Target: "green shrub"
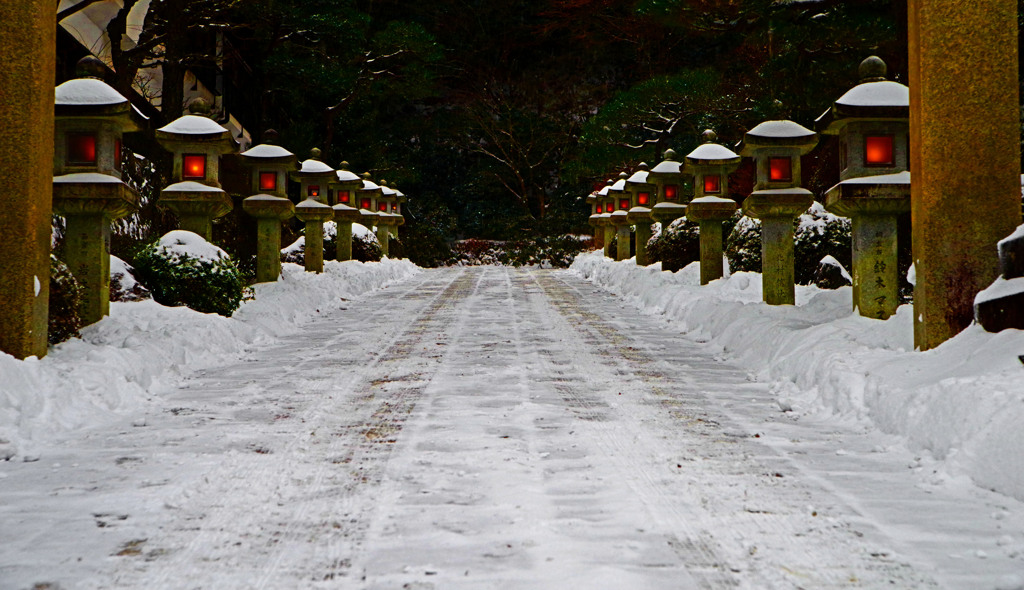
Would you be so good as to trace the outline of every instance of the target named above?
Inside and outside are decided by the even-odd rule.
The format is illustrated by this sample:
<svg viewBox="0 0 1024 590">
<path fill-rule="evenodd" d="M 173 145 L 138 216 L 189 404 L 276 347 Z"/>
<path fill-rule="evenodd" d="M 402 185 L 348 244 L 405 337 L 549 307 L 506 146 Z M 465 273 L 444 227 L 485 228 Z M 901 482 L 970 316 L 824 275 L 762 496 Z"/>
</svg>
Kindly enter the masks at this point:
<svg viewBox="0 0 1024 590">
<path fill-rule="evenodd" d="M 656 232 L 648 242 L 648 253 L 651 263 L 662 262 L 662 270 L 675 272 L 700 259 L 699 246 L 699 225 L 684 218 L 675 219 L 667 228 L 663 226 L 661 231 Z"/>
<path fill-rule="evenodd" d="M 83 324 L 80 314 L 83 295 L 83 288 L 74 277 L 66 265 L 51 254 L 50 261 L 48 332 L 48 343 L 54 345 L 80 335 L 79 331 Z"/>
<path fill-rule="evenodd" d="M 206 313 L 215 313 L 230 317 L 246 296 L 246 289 L 240 272 L 232 260 L 224 251 L 191 232 L 177 230 L 171 232 L 140 250 L 135 259 L 134 266 L 138 280 L 150 290 L 154 300 L 163 305 L 172 306 L 184 305 L 194 310 Z"/>
<path fill-rule="evenodd" d="M 794 222 L 795 241 L 794 246 L 795 282 L 802 285 L 811 284 L 820 261 L 829 254 L 849 269 L 851 257 L 851 224 L 849 219 L 836 216 L 826 211 L 820 203 L 816 202 Z M 761 272 L 761 222 L 745 216 L 737 221 L 726 242 L 726 252 L 732 272 L 746 271 Z"/>
<path fill-rule="evenodd" d="M 364 262 L 379 262 L 382 258 L 382 253 L 381 246 L 375 235 L 372 231 L 361 229 L 354 224 L 353 226 L 352 247 L 352 259 Z"/>
</svg>

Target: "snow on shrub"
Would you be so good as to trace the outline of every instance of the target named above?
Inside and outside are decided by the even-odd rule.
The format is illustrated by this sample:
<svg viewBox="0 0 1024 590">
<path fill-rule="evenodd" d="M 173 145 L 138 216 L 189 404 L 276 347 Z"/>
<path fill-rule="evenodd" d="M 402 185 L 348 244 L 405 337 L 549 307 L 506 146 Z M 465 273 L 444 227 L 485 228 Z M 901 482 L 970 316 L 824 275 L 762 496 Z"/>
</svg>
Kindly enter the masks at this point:
<svg viewBox="0 0 1024 590">
<path fill-rule="evenodd" d="M 64 263 L 51 254 L 50 259 L 49 307 L 48 322 L 48 341 L 51 345 L 59 343 L 80 335 L 79 331 L 83 323 L 80 316 L 80 311 L 83 294 L 83 289 Z"/>
<path fill-rule="evenodd" d="M 172 306 L 184 305 L 194 310 L 206 313 L 215 313 L 230 317 L 243 300 L 246 290 L 239 270 L 226 252 L 192 232 L 177 230 L 168 233 L 157 241 L 143 248 L 135 259 L 136 276 L 152 293 L 154 300 L 163 305 Z"/>
<path fill-rule="evenodd" d="M 110 255 L 110 302 L 124 302 L 139 301 L 152 298 L 151 292 L 135 279 L 134 268 L 118 257 Z"/>
<path fill-rule="evenodd" d="M 379 262 L 382 257 L 381 246 L 375 234 L 363 225 L 354 223 L 352 227 L 352 260 L 357 260 L 363 262 Z M 304 265 L 305 241 L 305 236 L 303 235 L 281 250 L 282 262 Z M 335 221 L 324 222 L 324 260 L 337 260 L 337 225 Z M 398 251 L 391 251 L 391 258 L 400 258 L 400 246 Z M 393 237 L 389 243 L 389 248 L 393 248 L 397 242 Z"/>
<path fill-rule="evenodd" d="M 662 262 L 662 270 L 674 272 L 679 270 L 691 263 L 699 260 L 699 225 L 683 217 L 675 220 L 668 226 L 653 234 L 648 243 L 648 254 L 652 263 Z"/>
<path fill-rule="evenodd" d="M 795 242 L 794 247 L 795 269 L 795 280 L 797 284 L 806 285 L 812 283 L 819 264 L 827 256 L 831 256 L 845 267 L 849 267 L 851 258 L 851 220 L 828 213 L 820 203 L 816 202 L 795 221 Z M 744 216 L 739 219 L 729 234 L 726 244 L 726 254 L 733 272 L 761 272 L 761 221 Z"/>
<path fill-rule="evenodd" d="M 452 248 L 453 255 L 447 264 L 451 266 L 469 266 L 488 265 L 511 266 L 538 266 L 546 268 L 567 268 L 578 254 L 593 248 L 593 241 L 590 236 L 562 235 L 561 236 L 539 237 L 525 240 L 501 241 L 469 239 L 456 242 Z"/>
</svg>

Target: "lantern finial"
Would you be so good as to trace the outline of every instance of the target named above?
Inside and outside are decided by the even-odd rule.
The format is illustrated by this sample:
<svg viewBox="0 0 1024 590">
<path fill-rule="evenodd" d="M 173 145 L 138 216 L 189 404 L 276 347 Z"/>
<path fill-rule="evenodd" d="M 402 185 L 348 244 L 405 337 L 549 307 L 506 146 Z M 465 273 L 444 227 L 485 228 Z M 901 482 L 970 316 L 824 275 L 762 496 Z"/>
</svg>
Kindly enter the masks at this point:
<svg viewBox="0 0 1024 590">
<path fill-rule="evenodd" d="M 76 75 L 81 78 L 90 78 L 103 79 L 106 69 L 106 65 L 96 57 L 89 55 L 79 60 L 76 65 Z"/>
<path fill-rule="evenodd" d="M 858 71 L 861 83 L 885 81 L 887 74 L 887 66 L 883 60 L 876 56 L 870 56 L 861 62 Z"/>
<path fill-rule="evenodd" d="M 716 132 L 710 129 L 706 129 L 702 134 L 702 139 L 704 143 L 712 143 L 717 141 L 718 137 Z"/>
<path fill-rule="evenodd" d="M 319 160 L 321 156 L 322 152 L 319 148 L 314 147 L 310 151 L 310 158 L 315 160 Z"/>
<path fill-rule="evenodd" d="M 643 171 L 647 171 L 649 170 L 649 166 L 646 162 L 642 162 L 638 164 L 638 169 Z"/>
<path fill-rule="evenodd" d="M 277 131 L 273 129 L 267 129 L 263 134 L 264 143 L 277 145 L 276 144 L 279 138 L 279 135 Z"/>
<path fill-rule="evenodd" d="M 211 105 L 209 103 L 205 98 L 199 97 L 190 102 L 188 109 L 191 114 L 205 116 L 209 117 L 212 111 Z"/>
<path fill-rule="evenodd" d="M 339 165 L 339 170 L 346 171 L 347 171 L 350 165 L 348 161 L 341 161 Z"/>
<path fill-rule="evenodd" d="M 677 161 L 677 153 L 673 149 L 669 148 L 664 153 L 664 159 L 668 161 Z"/>
</svg>

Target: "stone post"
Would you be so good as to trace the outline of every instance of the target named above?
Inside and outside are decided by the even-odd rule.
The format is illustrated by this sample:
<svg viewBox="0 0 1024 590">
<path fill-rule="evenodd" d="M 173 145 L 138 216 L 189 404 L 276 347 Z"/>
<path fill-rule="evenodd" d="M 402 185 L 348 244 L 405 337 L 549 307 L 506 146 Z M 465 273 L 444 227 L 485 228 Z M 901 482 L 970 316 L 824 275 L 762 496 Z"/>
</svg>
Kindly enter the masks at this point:
<svg viewBox="0 0 1024 590">
<path fill-rule="evenodd" d="M 994 280 L 999 272 L 997 260 L 992 254 L 999 240 L 1012 233 L 1021 220 L 1020 155 L 1020 106 L 1018 92 L 1018 6 L 1014 0 L 993 0 L 986 2 L 954 2 L 934 0 L 908 0 L 911 171 L 913 175 L 912 193 L 913 245 L 916 280 L 914 300 L 915 346 L 922 350 L 932 349 L 970 325 L 975 295 Z"/>
<path fill-rule="evenodd" d="M 699 226 L 700 258 L 700 284 L 704 285 L 723 277 L 723 230 L 722 223 L 732 217 L 738 207 L 737 203 L 730 199 L 711 196 L 706 196 L 693 199 L 688 205 L 686 215 L 689 220 L 697 222 Z"/>
<path fill-rule="evenodd" d="M 0 274 L 4 279 L 0 283 L 0 350 L 21 359 L 31 356 L 44 357 L 47 351 L 48 301 L 49 295 L 52 175 L 54 124 L 55 31 L 54 2 L 41 0 L 7 0 L 0 5 L 0 87 L 4 96 L 0 103 L 0 167 L 9 172 L 0 176 Z"/>
<path fill-rule="evenodd" d="M 337 227 L 337 233 L 335 238 L 336 248 L 336 260 L 341 262 L 352 260 L 352 224 L 361 221 L 362 217 L 359 210 L 344 204 L 339 203 L 333 206 L 334 216 Z"/>
<path fill-rule="evenodd" d="M 632 206 L 628 213 L 628 220 L 630 224 L 635 224 L 635 257 L 637 266 L 646 266 L 651 263 L 647 251 L 647 244 L 652 235 L 651 226 L 654 220 L 651 215 L 651 208 L 655 203 L 657 192 L 657 186 L 648 182 L 649 169 L 646 163 L 640 163 L 637 170 L 626 182 L 626 190 L 630 193 Z"/>
</svg>

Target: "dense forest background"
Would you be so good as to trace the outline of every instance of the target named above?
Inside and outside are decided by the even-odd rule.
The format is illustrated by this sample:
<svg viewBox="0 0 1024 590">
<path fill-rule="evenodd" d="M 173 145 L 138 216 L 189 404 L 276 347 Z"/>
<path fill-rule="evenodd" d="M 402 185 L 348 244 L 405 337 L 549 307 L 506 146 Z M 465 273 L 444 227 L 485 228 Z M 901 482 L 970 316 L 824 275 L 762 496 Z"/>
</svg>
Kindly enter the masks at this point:
<svg viewBox="0 0 1024 590">
<path fill-rule="evenodd" d="M 899 0 L 322 0 L 153 0 L 141 45 L 156 47 L 164 67 L 202 69 L 214 56 L 194 49 L 210 45 L 194 41 L 215 30 L 226 32 L 225 70 L 231 78 L 225 104 L 252 131 L 276 128 L 285 147 L 305 158 L 311 147 L 320 147 L 328 164 L 350 161 L 352 170 L 388 180 L 409 196 L 403 240 L 425 262 L 447 240 L 465 237 L 506 239 L 589 231 L 584 197 L 604 180 L 645 161 L 654 165 L 668 146 L 684 154 L 698 144 L 701 130 L 714 128 L 725 145 L 737 142 L 744 131 L 769 118 L 790 118 L 808 127 L 833 101 L 858 82 L 857 65 L 872 53 L 887 61 L 891 78 L 906 84 L 906 2 Z M 837 178 L 836 150 L 826 140 L 804 163 L 805 185 L 819 193 Z M 729 190 L 739 200 L 751 184 L 749 167 L 735 174 Z M 168 107 L 162 115 L 170 120 L 181 114 Z"/>
</svg>

